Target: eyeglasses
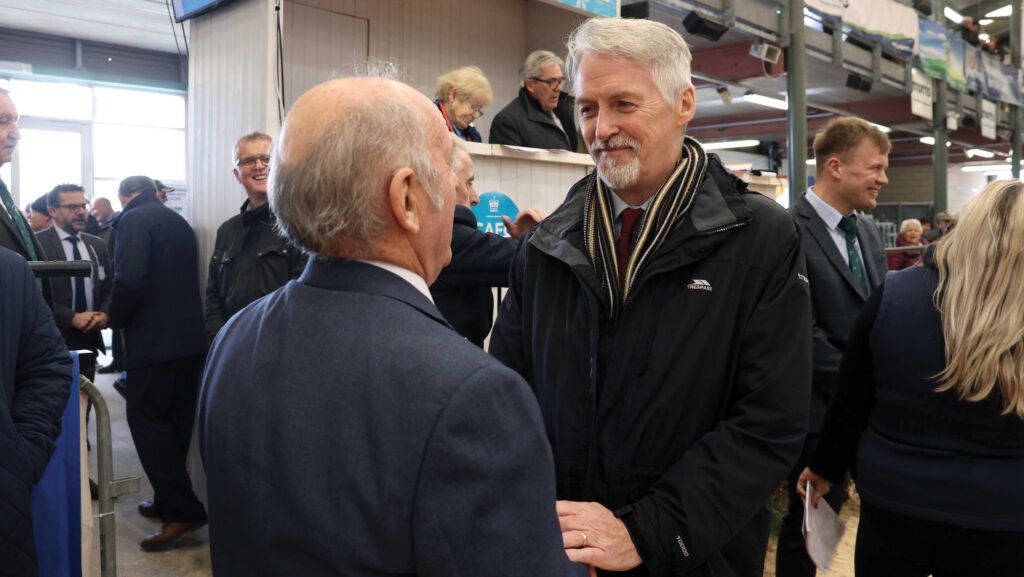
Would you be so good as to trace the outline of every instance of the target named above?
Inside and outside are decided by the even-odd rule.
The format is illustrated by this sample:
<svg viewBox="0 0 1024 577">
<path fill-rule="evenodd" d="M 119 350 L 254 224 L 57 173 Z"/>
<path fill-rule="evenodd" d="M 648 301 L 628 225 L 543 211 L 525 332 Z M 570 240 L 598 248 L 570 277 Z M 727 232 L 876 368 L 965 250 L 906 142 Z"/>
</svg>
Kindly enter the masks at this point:
<svg viewBox="0 0 1024 577">
<path fill-rule="evenodd" d="M 270 155 L 258 155 L 256 156 L 251 156 L 238 159 L 235 164 L 242 167 L 249 168 L 254 167 L 259 160 L 265 166 L 269 166 L 270 160 Z"/>
<path fill-rule="evenodd" d="M 83 204 L 71 204 L 59 205 L 58 208 L 62 208 L 67 209 L 73 212 L 82 211 L 88 212 L 90 208 L 90 203 L 85 203 Z"/>
<path fill-rule="evenodd" d="M 530 77 L 529 80 L 546 84 L 552 89 L 556 89 L 562 86 L 564 82 L 564 77 L 549 79 L 543 79 L 535 77 Z"/>
</svg>

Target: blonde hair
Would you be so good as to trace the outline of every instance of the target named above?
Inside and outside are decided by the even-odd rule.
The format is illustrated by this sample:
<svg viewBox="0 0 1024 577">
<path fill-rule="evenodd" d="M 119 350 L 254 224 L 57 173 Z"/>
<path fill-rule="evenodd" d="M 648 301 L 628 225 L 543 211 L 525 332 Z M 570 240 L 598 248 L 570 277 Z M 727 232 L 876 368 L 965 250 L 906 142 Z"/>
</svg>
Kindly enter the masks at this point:
<svg viewBox="0 0 1024 577">
<path fill-rule="evenodd" d="M 439 77 L 437 90 L 434 98 L 450 105 L 449 96 L 452 88 L 465 99 L 476 98 L 482 107 L 489 105 L 493 99 L 493 92 L 489 82 L 481 69 L 476 66 L 466 66 L 449 72 Z"/>
<path fill-rule="evenodd" d="M 1013 180 L 991 182 L 964 208 L 958 226 L 937 244 L 934 261 L 939 273 L 939 283 L 932 299 L 941 313 L 947 366 L 936 378 L 944 381 L 937 391 L 955 389 L 961 399 L 978 402 L 988 397 L 997 387 L 1002 400 L 1003 414 L 1014 413 L 1024 420 L 1024 292 L 1021 288 L 1021 280 L 1024 276 L 1024 183 Z"/>
</svg>

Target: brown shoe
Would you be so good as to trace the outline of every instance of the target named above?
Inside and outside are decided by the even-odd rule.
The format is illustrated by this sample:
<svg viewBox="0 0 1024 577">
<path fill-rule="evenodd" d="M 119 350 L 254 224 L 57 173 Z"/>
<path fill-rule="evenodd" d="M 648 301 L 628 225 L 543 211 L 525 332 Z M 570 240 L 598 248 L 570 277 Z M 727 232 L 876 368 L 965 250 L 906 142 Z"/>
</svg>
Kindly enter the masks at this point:
<svg viewBox="0 0 1024 577">
<path fill-rule="evenodd" d="M 144 516 L 150 518 L 160 518 L 161 516 L 159 510 L 152 501 L 144 500 L 138 504 L 138 511 Z"/>
<path fill-rule="evenodd" d="M 145 550 L 149 550 L 163 547 L 177 540 L 187 533 L 198 529 L 205 525 L 205 521 L 182 523 L 180 522 L 173 522 L 165 523 L 160 531 L 148 537 L 141 541 L 141 547 Z"/>
</svg>

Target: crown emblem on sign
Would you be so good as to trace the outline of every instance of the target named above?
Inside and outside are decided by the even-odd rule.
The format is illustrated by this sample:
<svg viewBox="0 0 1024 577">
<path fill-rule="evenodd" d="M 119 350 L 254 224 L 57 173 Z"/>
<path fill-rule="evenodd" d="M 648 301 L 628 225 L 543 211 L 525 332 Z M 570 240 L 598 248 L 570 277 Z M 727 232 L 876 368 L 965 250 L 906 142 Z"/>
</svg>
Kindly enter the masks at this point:
<svg viewBox="0 0 1024 577">
<path fill-rule="evenodd" d="M 498 212 L 499 206 L 499 201 L 497 198 L 493 198 L 489 200 L 489 202 L 490 212 L 494 213 Z"/>
</svg>

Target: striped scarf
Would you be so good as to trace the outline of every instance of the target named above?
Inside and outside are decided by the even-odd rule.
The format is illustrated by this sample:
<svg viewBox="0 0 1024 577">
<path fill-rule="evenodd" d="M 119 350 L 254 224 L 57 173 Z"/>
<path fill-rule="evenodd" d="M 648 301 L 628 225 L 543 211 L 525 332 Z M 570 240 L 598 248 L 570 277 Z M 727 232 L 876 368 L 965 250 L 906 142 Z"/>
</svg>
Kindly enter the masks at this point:
<svg viewBox="0 0 1024 577">
<path fill-rule="evenodd" d="M 632 248 L 621 295 L 619 290 L 613 208 L 610 192 L 594 171 L 588 186 L 584 210 L 584 241 L 586 250 L 611 303 L 611 316 L 615 317 L 620 306 L 628 300 L 639 273 L 675 227 L 681 223 L 692 205 L 707 170 L 707 154 L 695 139 L 684 137 L 682 159 L 672 174 L 652 199 L 647 209 L 632 231 Z"/>
</svg>

